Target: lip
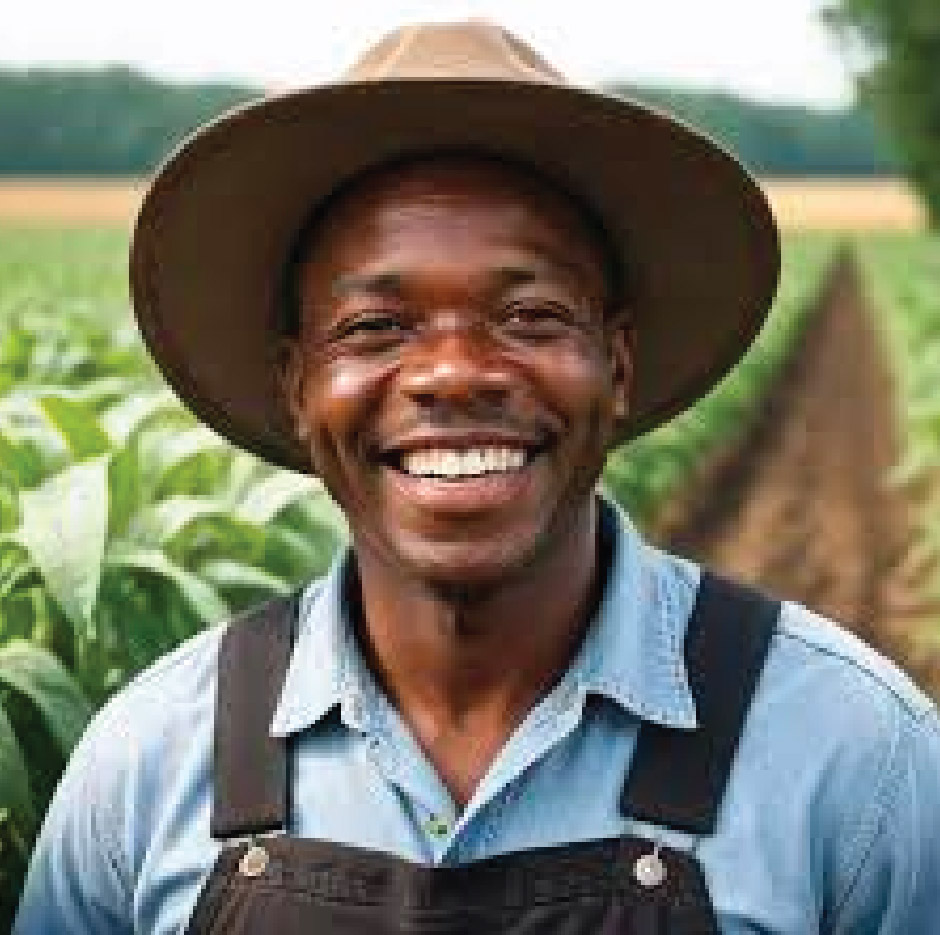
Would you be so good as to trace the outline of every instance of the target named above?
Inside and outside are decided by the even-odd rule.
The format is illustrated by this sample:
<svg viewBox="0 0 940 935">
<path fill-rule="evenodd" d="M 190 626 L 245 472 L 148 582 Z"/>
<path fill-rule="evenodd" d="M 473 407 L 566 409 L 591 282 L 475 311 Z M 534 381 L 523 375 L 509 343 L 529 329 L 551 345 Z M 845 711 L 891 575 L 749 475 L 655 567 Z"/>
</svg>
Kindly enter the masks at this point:
<svg viewBox="0 0 940 935">
<path fill-rule="evenodd" d="M 456 431 L 452 430 L 426 430 L 397 437 L 382 447 L 381 454 L 382 459 L 399 458 L 406 453 L 434 448 L 465 449 L 490 446 L 522 448 L 529 452 L 541 450 L 550 440 L 545 432 L 537 436 L 497 429 L 478 428 L 471 430 Z"/>
</svg>

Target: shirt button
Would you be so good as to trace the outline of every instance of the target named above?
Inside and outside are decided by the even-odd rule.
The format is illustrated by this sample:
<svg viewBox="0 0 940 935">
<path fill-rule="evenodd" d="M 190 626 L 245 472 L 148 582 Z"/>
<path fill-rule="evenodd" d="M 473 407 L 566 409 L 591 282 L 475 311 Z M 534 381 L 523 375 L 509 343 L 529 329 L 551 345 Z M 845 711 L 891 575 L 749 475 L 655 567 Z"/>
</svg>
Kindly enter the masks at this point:
<svg viewBox="0 0 940 935">
<path fill-rule="evenodd" d="M 448 822 L 439 816 L 435 815 L 431 815 L 425 822 L 424 826 L 427 833 L 433 837 L 438 838 L 444 838 L 449 832 L 450 828 Z"/>
</svg>

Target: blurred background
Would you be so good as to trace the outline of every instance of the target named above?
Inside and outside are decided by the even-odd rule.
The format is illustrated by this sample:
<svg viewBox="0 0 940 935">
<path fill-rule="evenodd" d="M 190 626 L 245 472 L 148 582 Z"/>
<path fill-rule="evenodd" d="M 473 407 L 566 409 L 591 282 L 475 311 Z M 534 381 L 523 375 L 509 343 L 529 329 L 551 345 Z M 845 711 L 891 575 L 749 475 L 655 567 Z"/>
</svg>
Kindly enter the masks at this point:
<svg viewBox="0 0 940 935">
<path fill-rule="evenodd" d="M 129 307 L 126 262 L 129 231 L 146 179 L 177 142 L 208 118 L 267 93 L 331 79 L 384 32 L 409 21 L 487 16 L 510 28 L 576 81 L 652 103 L 709 133 L 738 155 L 765 187 L 783 229 L 783 278 L 771 317 L 750 353 L 717 390 L 671 423 L 610 455 L 604 483 L 653 541 L 832 616 L 898 660 L 927 691 L 940 696 L 940 171 L 940 0 L 715 0 L 613 5 L 605 2 L 355 2 L 324 14 L 279 0 L 237 15 L 231 5 L 170 1 L 147 7 L 90 0 L 70 5 L 37 1 L 7 6 L 0 41 L 0 931 L 12 915 L 37 828 L 68 755 L 94 710 L 136 673 L 199 629 L 322 573 L 346 534 L 342 518 L 315 480 L 272 469 L 205 429 L 178 403 L 142 347 Z"/>
</svg>

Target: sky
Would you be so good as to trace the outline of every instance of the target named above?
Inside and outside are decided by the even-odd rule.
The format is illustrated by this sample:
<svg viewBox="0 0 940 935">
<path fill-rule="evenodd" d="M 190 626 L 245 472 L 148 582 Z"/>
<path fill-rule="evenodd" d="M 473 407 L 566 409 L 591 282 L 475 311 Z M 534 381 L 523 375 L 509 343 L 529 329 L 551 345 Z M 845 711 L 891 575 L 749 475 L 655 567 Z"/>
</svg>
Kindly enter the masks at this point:
<svg viewBox="0 0 940 935">
<path fill-rule="evenodd" d="M 511 29 L 577 83 L 594 84 L 615 79 L 733 91 L 760 100 L 839 106 L 852 100 L 852 82 L 845 56 L 820 21 L 819 10 L 827 0 L 486 0 L 294 0 L 250 0 L 246 3 L 191 0 L 3 0 L 0 67 L 39 65 L 95 66 L 104 63 L 126 63 L 163 78 L 238 80 L 275 90 L 315 83 L 335 77 L 383 33 L 408 22 L 488 17 Z"/>
</svg>

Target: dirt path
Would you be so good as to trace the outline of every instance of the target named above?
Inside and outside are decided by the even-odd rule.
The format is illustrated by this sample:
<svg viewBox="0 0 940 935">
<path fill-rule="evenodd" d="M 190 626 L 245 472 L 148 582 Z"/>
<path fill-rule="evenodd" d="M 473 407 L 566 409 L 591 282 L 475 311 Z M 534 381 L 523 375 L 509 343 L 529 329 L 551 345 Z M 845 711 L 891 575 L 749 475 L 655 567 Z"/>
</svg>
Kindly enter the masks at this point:
<svg viewBox="0 0 940 935">
<path fill-rule="evenodd" d="M 883 480 L 896 458 L 892 384 L 864 306 L 856 268 L 845 258 L 835 266 L 801 345 L 742 446 L 718 456 L 690 486 L 687 495 L 666 513 L 651 537 L 672 550 L 760 585 L 777 596 L 795 599 L 840 621 L 901 662 L 921 684 L 940 696 L 940 653 L 923 651 L 910 635 L 927 618 L 940 619 L 940 608 L 922 600 L 931 568 L 912 531 L 910 504 Z"/>
</svg>

